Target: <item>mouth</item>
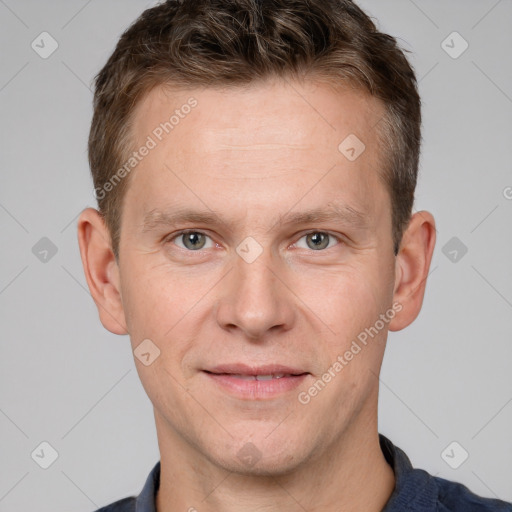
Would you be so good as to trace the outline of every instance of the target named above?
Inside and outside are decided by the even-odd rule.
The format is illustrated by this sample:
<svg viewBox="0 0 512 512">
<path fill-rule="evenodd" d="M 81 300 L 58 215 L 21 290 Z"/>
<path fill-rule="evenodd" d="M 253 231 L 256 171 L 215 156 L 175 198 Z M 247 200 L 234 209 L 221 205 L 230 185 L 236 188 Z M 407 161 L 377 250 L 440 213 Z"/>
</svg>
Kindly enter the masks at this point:
<svg viewBox="0 0 512 512">
<path fill-rule="evenodd" d="M 203 371 L 209 379 L 215 383 L 221 390 L 244 400 L 261 400 L 273 398 L 288 393 L 294 389 L 310 374 L 302 369 L 279 365 L 269 365 L 254 367 L 242 364 L 234 364 L 217 366 Z"/>
<path fill-rule="evenodd" d="M 213 375 L 228 375 L 234 378 L 245 380 L 251 380 L 266 381 L 274 379 L 279 379 L 288 377 L 299 376 L 296 374 L 283 374 L 285 373 L 273 374 L 263 375 L 259 374 L 255 375 L 235 374 L 227 374 L 229 373 L 217 374 L 213 373 Z"/>
</svg>

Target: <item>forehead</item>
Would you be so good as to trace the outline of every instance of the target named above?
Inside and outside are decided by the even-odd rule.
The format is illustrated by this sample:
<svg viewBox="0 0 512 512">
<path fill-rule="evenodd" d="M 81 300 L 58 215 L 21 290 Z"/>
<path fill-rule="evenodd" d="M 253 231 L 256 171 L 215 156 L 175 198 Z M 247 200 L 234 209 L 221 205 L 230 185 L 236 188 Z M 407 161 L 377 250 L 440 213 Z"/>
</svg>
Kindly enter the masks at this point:
<svg viewBox="0 0 512 512">
<path fill-rule="evenodd" d="M 183 200 L 179 191 L 173 198 L 171 181 L 189 189 L 186 193 L 200 199 L 200 194 L 217 192 L 218 206 L 225 204 L 225 197 L 246 196 L 246 209 L 259 202 L 260 208 L 266 199 L 290 208 L 309 187 L 308 199 L 346 196 L 346 203 L 360 210 L 371 210 L 378 196 L 383 194 L 385 188 L 378 176 L 380 170 L 377 125 L 384 113 L 384 108 L 377 100 L 352 89 L 334 89 L 324 84 L 309 82 L 300 84 L 289 81 L 277 80 L 271 82 L 255 83 L 245 87 L 191 89 L 187 90 L 168 87 L 156 87 L 136 106 L 133 119 L 133 137 L 137 148 L 151 137 L 156 147 L 136 166 L 128 194 L 136 194 L 145 205 L 145 211 Z M 360 156 L 352 160 L 354 152 L 343 153 L 352 146 L 358 154 L 364 148 Z"/>
<path fill-rule="evenodd" d="M 170 133 L 163 133 L 175 139 L 190 134 L 190 123 L 182 123 L 188 116 L 201 125 L 201 129 L 191 141 L 197 144 L 201 143 L 207 151 L 213 144 L 216 150 L 221 139 L 263 143 L 288 144 L 310 150 L 312 144 L 318 145 L 320 138 L 314 134 L 319 134 L 329 149 L 344 135 L 356 133 L 370 144 L 376 132 L 373 128 L 383 116 L 384 108 L 380 101 L 363 92 L 341 84 L 336 87 L 324 83 L 309 81 L 300 84 L 289 80 L 277 78 L 241 86 L 189 89 L 177 88 L 170 85 L 154 87 L 136 106 L 133 118 L 133 137 L 138 141 L 174 116 Z M 189 109 L 192 102 L 197 105 Z"/>
</svg>

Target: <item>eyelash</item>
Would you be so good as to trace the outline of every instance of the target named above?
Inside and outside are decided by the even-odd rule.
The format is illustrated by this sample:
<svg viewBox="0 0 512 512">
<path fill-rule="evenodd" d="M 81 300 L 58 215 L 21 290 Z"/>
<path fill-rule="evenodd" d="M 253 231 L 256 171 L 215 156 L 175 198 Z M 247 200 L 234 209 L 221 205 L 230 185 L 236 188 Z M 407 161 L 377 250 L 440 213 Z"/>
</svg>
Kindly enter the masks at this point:
<svg viewBox="0 0 512 512">
<path fill-rule="evenodd" d="M 211 239 L 211 236 L 204 232 L 200 230 L 191 229 L 187 229 L 174 234 L 170 235 L 164 239 L 164 243 L 168 243 L 172 242 L 181 236 L 187 234 L 194 233 L 201 234 Z M 300 240 L 308 235 L 317 233 L 326 234 L 337 242 L 342 244 L 342 240 L 340 237 L 333 234 L 328 231 L 314 230 L 310 230 L 310 231 L 303 233 L 299 239 L 292 245 L 294 245 Z M 200 249 L 195 251 L 177 246 L 181 249 L 189 253 L 200 253 L 206 249 Z M 316 251 L 312 249 L 309 250 L 312 252 L 323 252 L 332 247 L 326 247 L 328 248 Z"/>
</svg>

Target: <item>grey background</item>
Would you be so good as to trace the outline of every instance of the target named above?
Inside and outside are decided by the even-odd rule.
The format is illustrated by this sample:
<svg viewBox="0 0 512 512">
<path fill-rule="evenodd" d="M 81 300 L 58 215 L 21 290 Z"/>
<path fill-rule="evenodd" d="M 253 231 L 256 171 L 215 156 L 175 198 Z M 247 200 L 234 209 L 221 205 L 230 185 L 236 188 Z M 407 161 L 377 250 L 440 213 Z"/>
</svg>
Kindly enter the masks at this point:
<svg viewBox="0 0 512 512">
<path fill-rule="evenodd" d="M 159 456 L 151 405 L 138 379 L 128 338 L 113 335 L 102 328 L 84 279 L 76 237 L 76 219 L 83 207 L 95 205 L 86 157 L 86 144 L 91 115 L 91 81 L 112 51 L 119 35 L 150 4 L 142 1 L 28 1 L 0 0 L 2 63 L 0 72 L 1 140 L 0 222 L 1 226 L 0 309 L 2 331 L 0 387 L 0 511 L 89 511 L 125 496 L 137 494 Z M 359 4 L 378 20 L 380 28 L 399 38 L 417 71 L 424 108 L 424 141 L 416 209 L 429 209 L 437 219 L 438 238 L 422 313 L 410 328 L 390 335 L 381 378 L 380 430 L 408 453 L 414 465 L 448 479 L 463 482 L 476 493 L 512 501 L 512 246 L 512 113 L 512 0 L 453 1 L 365 0 Z M 48 59 L 42 59 L 30 46 L 43 30 L 49 32 L 60 46 Z M 440 453 L 455 440 L 470 454 L 457 470 L 448 466 Z M 47 469 L 40 468 L 30 455 L 45 440 L 58 452 L 58 459 Z M 455 60 L 440 45 L 455 30 L 469 43 L 469 48 Z M 455 236 L 469 249 L 455 263 L 441 249 Z M 46 263 L 36 256 L 43 236 L 51 240 L 58 252 L 46 254 Z M 448 44 L 460 49 L 460 39 Z"/>
</svg>

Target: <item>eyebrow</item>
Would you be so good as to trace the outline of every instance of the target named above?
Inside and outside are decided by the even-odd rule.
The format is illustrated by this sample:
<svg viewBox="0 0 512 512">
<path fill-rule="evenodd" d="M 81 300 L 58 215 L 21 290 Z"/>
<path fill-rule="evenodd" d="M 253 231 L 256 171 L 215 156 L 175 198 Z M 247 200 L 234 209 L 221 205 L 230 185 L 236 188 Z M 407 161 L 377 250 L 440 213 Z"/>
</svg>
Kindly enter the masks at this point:
<svg viewBox="0 0 512 512">
<path fill-rule="evenodd" d="M 314 209 L 298 212 L 288 212 L 280 215 L 272 227 L 279 225 L 295 225 L 334 222 L 348 225 L 360 230 L 367 230 L 370 226 L 370 219 L 368 215 L 348 205 L 338 205 L 330 202 L 327 207 Z M 176 208 L 167 210 L 153 209 L 145 213 L 142 225 L 142 234 L 163 227 L 169 227 L 184 223 L 208 224 L 214 226 L 221 225 L 233 228 L 233 222 L 225 221 L 220 218 L 218 214 L 211 210 L 197 210 L 186 208 Z"/>
</svg>

